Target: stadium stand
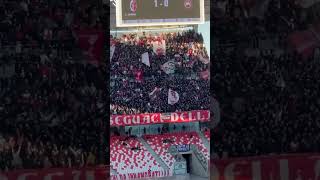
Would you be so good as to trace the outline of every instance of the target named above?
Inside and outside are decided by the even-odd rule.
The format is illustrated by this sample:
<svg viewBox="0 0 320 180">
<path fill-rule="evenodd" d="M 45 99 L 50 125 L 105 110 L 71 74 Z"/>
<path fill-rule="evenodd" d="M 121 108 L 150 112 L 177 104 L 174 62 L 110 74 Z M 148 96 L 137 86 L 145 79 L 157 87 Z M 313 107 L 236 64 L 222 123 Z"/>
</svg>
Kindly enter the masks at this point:
<svg viewBox="0 0 320 180">
<path fill-rule="evenodd" d="M 208 109 L 209 107 L 209 86 L 208 73 L 209 65 L 208 56 L 203 45 L 203 39 L 201 35 L 192 31 L 181 33 L 163 33 L 158 36 L 152 35 L 145 35 L 129 34 L 115 38 L 111 37 L 111 40 L 115 47 L 115 50 L 111 62 L 111 114 L 126 114 L 156 112 L 168 112 Z M 165 40 L 166 46 L 166 55 L 159 55 L 153 51 L 151 42 Z M 180 101 L 173 106 L 167 103 L 168 89 L 170 88 L 179 93 Z M 174 62 L 175 64 L 173 68 L 176 73 L 175 76 L 170 76 L 170 72 L 166 73 L 163 69 L 164 65 L 169 62 Z M 149 66 L 141 62 L 141 55 L 146 52 L 149 54 Z M 150 94 L 156 90 L 153 96 Z"/>
<path fill-rule="evenodd" d="M 171 145 L 175 145 L 192 144 L 196 145 L 203 154 L 209 159 L 209 155 L 208 151 L 201 140 L 196 132 L 188 132 L 186 133 L 174 133 L 159 135 L 147 135 L 144 137 L 151 146 L 155 151 L 166 163 L 169 167 L 172 167 L 173 163 L 173 156 L 168 153 Z M 167 140 L 171 141 L 168 143 L 163 143 Z"/>
<path fill-rule="evenodd" d="M 111 148 L 110 153 L 111 151 L 111 164 L 114 169 L 119 173 L 129 173 L 136 172 L 134 173 L 144 172 L 148 172 L 148 170 L 155 171 L 163 170 L 160 165 L 152 156 L 147 150 L 137 139 L 131 138 L 127 141 L 123 141 L 123 138 L 119 137 L 111 137 L 111 145 L 110 143 Z"/>
<path fill-rule="evenodd" d="M 110 111 L 114 116 L 121 115 L 128 115 L 150 113 L 165 113 L 198 110 L 205 110 L 209 109 L 209 58 L 203 43 L 203 39 L 202 35 L 191 30 L 189 31 L 152 34 L 148 34 L 144 32 L 139 33 L 123 34 L 110 37 L 110 41 L 113 46 L 111 52 L 111 100 Z M 200 128 L 192 130 L 178 124 L 173 128 L 167 129 L 163 123 L 156 127 L 153 124 L 144 126 L 143 134 L 136 134 L 132 127 L 116 127 L 115 133 L 111 137 L 111 142 L 110 146 L 111 150 L 111 167 L 114 175 L 122 175 L 139 172 L 140 173 L 163 171 L 168 172 L 167 176 L 174 174 L 177 165 L 175 164 L 187 160 L 184 158 L 170 151 L 172 147 L 188 145 L 201 156 L 208 166 L 209 150 L 200 137 Z M 179 96 L 179 100 L 172 105 L 168 104 L 168 92 L 170 88 L 177 92 Z M 165 52 L 154 51 L 155 42 L 158 44 L 165 43 Z M 209 142 L 210 133 L 207 129 L 203 131 L 203 137 Z M 144 61 L 142 55 L 147 53 L 148 57 L 148 61 Z M 173 62 L 166 70 L 164 67 L 167 62 Z"/>
<path fill-rule="evenodd" d="M 0 172 L 13 170 L 26 169 L 75 167 L 96 166 L 105 158 L 100 152 L 106 150 L 102 147 L 100 134 L 104 132 L 103 125 L 105 102 L 103 101 L 105 88 L 104 75 L 107 69 L 103 63 L 98 67 L 87 63 L 88 58 L 84 57 L 75 37 L 74 31 L 89 28 L 96 30 L 104 29 L 102 22 L 107 10 L 98 8 L 96 2 L 65 0 L 61 1 L 35 0 L 25 1 L 0 1 L 0 99 Z"/>
<path fill-rule="evenodd" d="M 215 40 L 214 64 L 211 68 L 213 84 L 212 91 L 220 102 L 221 110 L 221 122 L 211 134 L 211 149 L 221 157 L 243 157 L 273 154 L 319 152 L 320 135 L 316 132 L 320 125 L 318 121 L 319 111 L 319 49 L 318 43 L 312 43 L 319 40 L 317 35 L 320 31 L 317 24 L 319 19 L 319 4 L 315 7 L 302 7 L 299 1 L 270 1 L 260 6 L 254 3 L 243 4 L 239 1 L 224 1 L 219 1 L 219 13 L 215 14 L 213 21 L 215 25 L 213 29 Z"/>
</svg>

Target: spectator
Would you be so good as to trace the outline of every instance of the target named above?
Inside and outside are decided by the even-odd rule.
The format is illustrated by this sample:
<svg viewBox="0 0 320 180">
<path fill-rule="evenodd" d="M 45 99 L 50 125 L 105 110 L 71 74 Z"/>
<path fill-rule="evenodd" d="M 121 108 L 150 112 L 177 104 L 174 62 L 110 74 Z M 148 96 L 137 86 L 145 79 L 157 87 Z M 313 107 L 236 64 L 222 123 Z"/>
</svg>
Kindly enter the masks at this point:
<svg viewBox="0 0 320 180">
<path fill-rule="evenodd" d="M 213 35 L 218 43 L 214 56 L 215 62 L 212 66 L 213 82 L 212 90 L 217 96 L 221 109 L 221 122 L 211 134 L 212 138 L 211 149 L 221 157 L 226 156 L 232 157 L 264 155 L 277 153 L 304 152 L 319 152 L 320 135 L 316 130 L 319 126 L 318 118 L 319 114 L 319 73 L 320 67 L 316 60 L 311 55 L 305 58 L 290 47 L 287 40 L 289 35 L 296 31 L 307 30 L 308 26 L 314 23 L 313 19 L 317 19 L 316 15 L 309 12 L 288 1 L 283 1 L 279 4 L 274 1 L 270 1 L 266 10 L 262 16 L 258 18 L 254 13 L 248 16 L 239 14 L 235 16 L 231 13 L 235 8 L 231 1 L 226 1 L 226 8 L 230 11 L 214 20 L 215 24 Z M 301 24 L 299 18 L 302 13 L 308 13 L 304 15 L 310 18 Z"/>
<path fill-rule="evenodd" d="M 40 1 L 12 1 L 0 1 L 0 42 L 1 46 L 0 57 L 0 117 L 1 121 L 0 132 L 0 171 L 6 171 L 16 169 L 76 167 L 84 167 L 88 157 L 86 152 L 97 154 L 97 150 L 102 149 L 99 135 L 102 131 L 100 125 L 105 113 L 103 100 L 105 90 L 104 75 L 107 68 L 104 64 L 98 67 L 87 63 L 87 59 L 79 55 L 80 50 L 72 33 L 74 29 L 87 28 L 99 29 L 102 25 L 100 19 L 104 19 L 101 14 L 106 12 L 96 12 L 95 5 L 85 1 L 67 0 L 56 2 L 46 0 Z M 89 166 L 97 165 L 104 156 L 95 161 L 91 154 Z M 91 149 L 98 146 L 99 149 Z M 87 92 L 82 90 L 87 88 Z"/>
<path fill-rule="evenodd" d="M 142 37 L 137 34 L 127 34 L 117 38 L 110 37 L 115 49 L 111 61 L 111 114 L 129 114 L 155 112 L 169 112 L 208 109 L 209 103 L 208 95 L 209 93 L 209 83 L 208 79 L 202 77 L 202 73 L 208 73 L 209 61 L 207 53 L 203 43 L 203 39 L 201 35 L 193 31 L 185 31 L 187 32 L 160 34 L 160 36 L 143 33 Z M 173 105 L 168 104 L 168 92 L 169 88 L 175 90 L 179 95 L 179 101 Z M 163 39 L 165 42 L 165 54 L 160 54 L 152 49 L 155 43 L 159 42 L 163 43 Z M 148 53 L 150 66 L 142 62 L 141 57 L 142 53 Z M 165 68 L 171 69 L 171 73 L 164 71 L 165 63 L 172 63 Z"/>
</svg>

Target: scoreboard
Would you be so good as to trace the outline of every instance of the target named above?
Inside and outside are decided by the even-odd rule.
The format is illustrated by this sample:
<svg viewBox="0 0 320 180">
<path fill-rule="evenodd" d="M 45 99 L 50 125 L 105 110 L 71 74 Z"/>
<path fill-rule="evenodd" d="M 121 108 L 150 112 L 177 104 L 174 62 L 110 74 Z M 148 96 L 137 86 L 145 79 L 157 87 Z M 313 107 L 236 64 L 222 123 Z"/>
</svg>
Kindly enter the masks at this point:
<svg viewBox="0 0 320 180">
<path fill-rule="evenodd" d="M 118 0 L 116 6 L 116 15 L 117 27 L 143 26 L 149 26 L 172 25 L 202 24 L 204 21 L 204 0 Z"/>
</svg>

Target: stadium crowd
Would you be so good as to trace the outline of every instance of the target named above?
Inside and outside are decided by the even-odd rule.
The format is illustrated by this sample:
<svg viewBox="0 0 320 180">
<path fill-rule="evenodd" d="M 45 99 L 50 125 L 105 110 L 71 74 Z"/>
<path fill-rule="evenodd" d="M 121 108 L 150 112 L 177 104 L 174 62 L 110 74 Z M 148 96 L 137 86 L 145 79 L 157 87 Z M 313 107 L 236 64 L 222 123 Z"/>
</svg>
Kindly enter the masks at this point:
<svg viewBox="0 0 320 180">
<path fill-rule="evenodd" d="M 141 34 L 126 34 L 119 37 L 111 37 L 111 41 L 115 48 L 111 61 L 111 114 L 125 114 L 155 112 L 168 112 L 209 109 L 209 59 L 203 41 L 202 35 L 192 31 L 185 31 L 176 33 L 150 34 L 143 33 Z M 171 89 L 179 94 L 179 101 L 173 105 L 168 104 L 168 90 Z M 164 43 L 162 40 L 165 40 L 165 53 L 154 50 L 154 43 Z M 142 61 L 142 54 L 148 53 L 149 60 L 149 64 Z M 165 65 L 168 69 L 164 69 Z M 165 71 L 173 71 L 168 73 Z"/>
<path fill-rule="evenodd" d="M 265 11 L 255 11 L 263 14 L 261 16 L 251 13 L 240 4 L 234 3 L 236 1 L 219 1 L 223 10 L 216 16 L 213 36 L 217 37 L 216 41 L 214 61 L 211 69 L 213 82 L 212 91 L 220 102 L 221 112 L 221 122 L 211 133 L 212 139 L 211 148 L 213 157 L 234 157 L 290 153 L 319 152 L 320 148 L 320 135 L 317 131 L 320 127 L 319 116 L 320 99 L 319 82 L 320 61 L 319 49 L 315 48 L 313 54 L 306 56 L 302 52 L 298 53 L 290 44 L 288 40 L 289 35 L 296 31 L 307 30 L 319 17 L 319 11 L 315 10 L 302 8 L 293 1 L 271 1 L 267 5 Z"/>
<path fill-rule="evenodd" d="M 104 75 L 107 68 L 102 64 L 97 66 L 86 63 L 86 58 L 81 56 L 81 51 L 71 30 L 85 28 L 101 29 L 103 25 L 102 19 L 107 19 L 103 16 L 107 11 L 107 6 L 100 10 L 94 2 L 73 0 L 53 1 L 46 0 L 0 1 L 0 117 L 0 171 L 5 171 L 17 169 L 22 169 L 57 167 L 73 167 L 94 166 L 101 162 L 104 157 L 99 153 L 103 148 L 101 144 L 101 132 L 107 132 L 103 128 L 103 118 L 105 114 L 105 83 Z"/>
</svg>

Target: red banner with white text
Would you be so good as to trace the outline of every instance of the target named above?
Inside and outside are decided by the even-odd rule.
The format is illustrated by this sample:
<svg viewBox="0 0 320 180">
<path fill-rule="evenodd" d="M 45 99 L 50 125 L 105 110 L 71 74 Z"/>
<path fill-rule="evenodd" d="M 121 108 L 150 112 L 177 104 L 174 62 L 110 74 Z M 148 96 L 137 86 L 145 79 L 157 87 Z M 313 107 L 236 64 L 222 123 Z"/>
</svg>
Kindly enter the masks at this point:
<svg viewBox="0 0 320 180">
<path fill-rule="evenodd" d="M 240 158 L 221 160 L 211 160 L 210 168 L 211 168 L 210 172 L 211 180 L 226 180 L 230 179 L 235 180 L 320 180 L 320 154 L 305 154 L 301 155 L 279 155 L 259 157 L 247 158 Z"/>
<path fill-rule="evenodd" d="M 155 113 L 145 114 L 123 115 L 112 115 L 110 121 L 110 125 L 113 126 L 124 126 L 143 125 L 153 124 L 164 123 L 180 123 L 184 122 L 205 121 L 209 121 L 210 119 L 210 111 L 206 110 L 196 110 L 194 111 L 181 112 L 163 113 Z"/>
<path fill-rule="evenodd" d="M 20 170 L 8 172 L 0 172 L 0 180 L 105 180 L 110 179 L 109 171 L 109 168 L 105 167 L 100 167 L 98 168 L 84 168 L 78 169 L 64 168 L 50 169 L 28 170 Z"/>
</svg>

